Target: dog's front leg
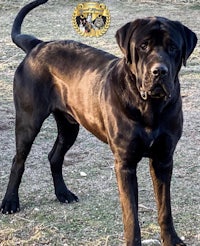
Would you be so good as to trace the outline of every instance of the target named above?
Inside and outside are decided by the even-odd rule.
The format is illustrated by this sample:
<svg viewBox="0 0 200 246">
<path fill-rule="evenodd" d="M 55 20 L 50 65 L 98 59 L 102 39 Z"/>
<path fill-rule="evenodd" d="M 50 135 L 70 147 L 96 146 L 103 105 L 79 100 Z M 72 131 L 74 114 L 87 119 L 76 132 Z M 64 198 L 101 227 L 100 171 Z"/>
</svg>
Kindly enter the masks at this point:
<svg viewBox="0 0 200 246">
<path fill-rule="evenodd" d="M 125 238 L 126 242 L 126 246 L 140 246 L 141 244 L 141 237 L 139 224 L 138 219 L 138 188 L 136 172 L 136 166 L 137 165 L 133 166 L 133 162 L 132 164 L 118 160 L 116 160 L 115 163 L 115 169 L 117 180 L 119 192 L 120 200 L 122 208 L 123 217 L 124 229 Z"/>
<path fill-rule="evenodd" d="M 170 187 L 172 173 L 173 161 L 171 156 L 170 160 L 169 160 L 164 163 L 157 160 L 150 160 L 150 170 L 153 182 L 155 195 L 158 209 L 158 221 L 161 229 L 161 233 L 162 245 L 165 246 L 186 246 L 178 236 L 174 228 L 171 209 Z"/>
</svg>

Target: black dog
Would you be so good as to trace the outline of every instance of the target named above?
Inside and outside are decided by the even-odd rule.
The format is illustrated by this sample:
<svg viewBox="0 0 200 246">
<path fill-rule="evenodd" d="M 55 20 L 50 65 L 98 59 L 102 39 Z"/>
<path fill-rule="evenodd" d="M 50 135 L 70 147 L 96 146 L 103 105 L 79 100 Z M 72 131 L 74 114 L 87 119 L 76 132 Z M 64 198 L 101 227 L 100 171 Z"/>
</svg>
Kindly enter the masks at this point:
<svg viewBox="0 0 200 246">
<path fill-rule="evenodd" d="M 181 136 L 183 117 L 178 74 L 182 64 L 186 64 L 187 59 L 193 51 L 197 41 L 196 35 L 185 26 L 178 22 L 159 17 L 141 19 L 128 23 L 116 32 L 117 41 L 124 55 L 122 59 L 97 49 L 72 41 L 62 41 L 44 42 L 34 37 L 21 34 L 21 25 L 26 14 L 35 7 L 48 1 L 46 0 L 37 0 L 24 7 L 17 16 L 13 24 L 12 35 L 13 42 L 28 54 L 17 69 L 14 80 L 14 98 L 16 110 L 16 154 L 14 158 L 7 190 L 1 206 L 2 213 L 16 213 L 19 209 L 18 189 L 24 169 L 24 164 L 33 142 L 39 132 L 43 122 L 52 113 L 57 123 L 58 135 L 54 146 L 49 155 L 56 196 L 60 202 L 69 202 L 78 201 L 77 197 L 67 189 L 62 176 L 62 167 L 64 156 L 75 141 L 81 124 L 101 140 L 110 145 L 115 158 L 115 168 L 122 208 L 126 245 L 141 246 L 141 238 L 138 220 L 138 192 L 136 170 L 138 162 L 144 157 L 148 157 L 150 161 L 150 167 L 158 209 L 158 219 L 161 229 L 161 237 L 164 246 L 179 245 L 185 245 L 176 234 L 173 224 L 170 201 L 170 186 L 173 164 L 173 155 L 177 142 Z"/>
</svg>

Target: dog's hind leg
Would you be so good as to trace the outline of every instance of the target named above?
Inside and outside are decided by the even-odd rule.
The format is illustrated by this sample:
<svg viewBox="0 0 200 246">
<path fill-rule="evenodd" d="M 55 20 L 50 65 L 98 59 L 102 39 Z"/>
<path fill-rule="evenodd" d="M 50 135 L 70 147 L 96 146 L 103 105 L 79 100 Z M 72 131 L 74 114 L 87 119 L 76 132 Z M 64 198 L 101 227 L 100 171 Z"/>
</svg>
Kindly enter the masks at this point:
<svg viewBox="0 0 200 246">
<path fill-rule="evenodd" d="M 67 118 L 64 116 L 62 112 L 58 111 L 53 113 L 57 124 L 58 131 L 58 135 L 54 145 L 50 153 L 49 154 L 49 158 L 51 169 L 54 184 L 55 192 L 57 198 L 60 202 L 65 203 L 69 203 L 74 201 L 78 201 L 78 197 L 75 195 L 67 188 L 63 179 L 62 170 L 62 168 L 64 157 L 66 153 L 74 143 L 78 134 L 79 130 L 79 124 L 75 122 L 73 123 L 69 122 Z"/>
<path fill-rule="evenodd" d="M 16 127 L 15 131 L 16 137 L 16 154 L 13 160 L 9 181 L 6 193 L 1 205 L 0 209 L 3 213 L 7 214 L 14 213 L 20 210 L 18 191 L 22 176 L 24 171 L 26 159 L 30 151 L 33 142 L 35 138 L 39 132 L 43 122 L 47 118 L 49 114 L 47 112 L 43 113 L 36 107 L 34 110 L 29 108 L 23 107 L 24 101 L 19 103 L 21 107 L 16 106 Z M 21 99 L 18 97 L 18 101 Z"/>
</svg>

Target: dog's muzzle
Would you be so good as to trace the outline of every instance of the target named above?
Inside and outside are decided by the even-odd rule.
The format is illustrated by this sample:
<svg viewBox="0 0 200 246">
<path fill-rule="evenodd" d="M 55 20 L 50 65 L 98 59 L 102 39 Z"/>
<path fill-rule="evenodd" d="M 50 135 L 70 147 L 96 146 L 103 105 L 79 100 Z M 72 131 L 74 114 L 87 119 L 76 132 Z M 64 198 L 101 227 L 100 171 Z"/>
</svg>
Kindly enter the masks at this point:
<svg viewBox="0 0 200 246">
<path fill-rule="evenodd" d="M 166 65 L 159 63 L 157 63 L 153 65 L 150 70 L 150 80 L 154 81 L 151 83 L 153 84 L 151 88 L 149 89 L 147 89 L 142 87 L 141 86 L 139 91 L 141 96 L 143 100 L 147 100 L 148 96 L 152 98 L 156 98 L 159 99 L 163 98 L 166 100 L 171 97 L 171 95 L 165 85 L 165 81 L 168 74 L 168 69 Z"/>
</svg>

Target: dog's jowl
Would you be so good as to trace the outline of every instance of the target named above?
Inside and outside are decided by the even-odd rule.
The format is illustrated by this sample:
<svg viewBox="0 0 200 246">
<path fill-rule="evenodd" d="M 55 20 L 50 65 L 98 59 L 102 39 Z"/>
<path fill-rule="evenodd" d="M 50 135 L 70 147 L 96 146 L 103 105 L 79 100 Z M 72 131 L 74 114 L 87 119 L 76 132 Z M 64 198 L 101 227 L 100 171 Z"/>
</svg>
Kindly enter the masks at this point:
<svg viewBox="0 0 200 246">
<path fill-rule="evenodd" d="M 26 57 L 17 68 L 14 79 L 14 99 L 16 111 L 16 154 L 13 160 L 7 191 L 1 205 L 1 211 L 6 214 L 14 213 L 20 210 L 18 191 L 24 169 L 24 164 L 33 142 L 46 118 L 52 113 L 56 121 L 58 134 L 54 145 L 49 155 L 49 159 L 56 195 L 60 203 L 78 201 L 78 197 L 68 189 L 64 182 L 62 174 L 62 167 L 64 156 L 76 140 L 80 124 L 110 146 L 115 159 L 115 169 L 123 215 L 124 231 L 127 246 L 141 246 L 141 237 L 138 219 L 138 190 L 136 168 L 139 161 L 144 157 L 148 157 L 158 211 L 158 220 L 161 230 L 162 246 L 185 245 L 177 235 L 173 223 L 170 200 L 170 186 L 173 164 L 173 155 L 177 142 L 181 136 L 183 119 L 178 73 L 182 65 L 185 65 L 197 42 L 196 34 L 179 22 L 160 17 L 153 17 L 135 20 L 126 24 L 117 31 L 116 40 L 125 57 L 121 58 L 75 41 L 56 41 L 44 42 L 32 36 L 21 34 L 21 25 L 25 16 L 34 8 L 48 0 L 37 0 L 25 6 L 18 14 L 13 24 L 12 35 L 13 42 L 26 52 Z"/>
</svg>

